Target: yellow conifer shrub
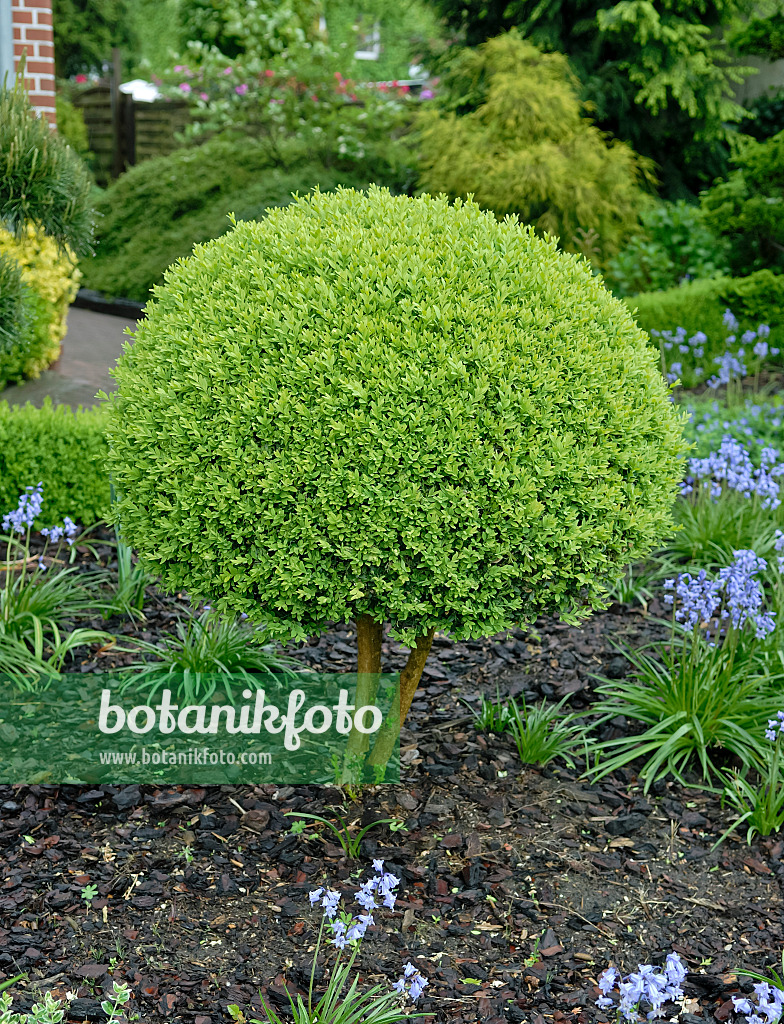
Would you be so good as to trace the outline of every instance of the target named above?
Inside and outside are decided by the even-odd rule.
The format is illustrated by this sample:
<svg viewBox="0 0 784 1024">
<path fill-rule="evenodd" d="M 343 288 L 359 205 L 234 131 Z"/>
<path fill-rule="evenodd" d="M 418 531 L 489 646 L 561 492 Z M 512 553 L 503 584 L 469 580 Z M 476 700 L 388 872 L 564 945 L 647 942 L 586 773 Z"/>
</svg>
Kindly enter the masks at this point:
<svg viewBox="0 0 784 1024">
<path fill-rule="evenodd" d="M 616 252 L 627 237 L 637 228 L 639 211 L 650 201 L 643 186 L 652 180 L 651 165 L 626 144 L 606 137 L 585 115 L 577 93 L 578 84 L 563 54 L 543 52 L 513 31 L 490 40 L 475 50 L 463 50 L 454 60 L 442 80 L 439 108 L 421 110 L 414 135 L 420 163 L 420 187 L 427 192 L 457 198 L 471 195 L 478 204 L 500 216 L 515 215 L 541 233 L 556 235 L 566 250 L 583 253 L 601 265 Z"/>
<path fill-rule="evenodd" d="M 41 300 L 41 314 L 37 319 L 32 335 L 25 339 L 26 352 L 18 353 L 19 377 L 36 377 L 57 358 L 66 329 L 67 311 L 78 289 L 81 273 L 76 264 L 76 257 L 70 249 L 63 250 L 50 238 L 29 225 L 18 240 L 13 233 L 0 229 L 0 252 L 16 260 L 20 264 L 22 280 L 34 290 Z"/>
</svg>

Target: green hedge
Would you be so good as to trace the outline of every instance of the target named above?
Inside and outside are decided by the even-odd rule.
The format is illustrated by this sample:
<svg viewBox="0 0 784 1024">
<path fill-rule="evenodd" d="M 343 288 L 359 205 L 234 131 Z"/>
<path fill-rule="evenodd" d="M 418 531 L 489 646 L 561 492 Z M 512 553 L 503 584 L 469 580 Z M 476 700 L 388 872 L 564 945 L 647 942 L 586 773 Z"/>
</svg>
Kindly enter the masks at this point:
<svg viewBox="0 0 784 1024">
<path fill-rule="evenodd" d="M 42 481 L 44 485 L 41 525 L 57 523 L 66 515 L 81 524 L 88 525 L 106 516 L 110 501 L 109 478 L 105 467 L 106 441 L 104 435 L 104 412 L 99 409 L 73 411 L 65 405 L 53 406 L 48 398 L 42 409 L 28 404 L 19 408 L 0 401 L 0 515 L 16 507 L 19 495 L 26 486 Z"/>
<path fill-rule="evenodd" d="M 741 331 L 757 327 L 761 323 L 767 323 L 779 341 L 784 334 L 784 275 L 763 270 L 742 278 L 721 277 L 709 280 L 700 280 L 665 291 L 639 294 L 622 300 L 634 311 L 638 323 L 644 330 L 674 330 L 679 327 L 685 328 L 689 336 L 701 330 L 712 340 L 724 337 L 725 333 L 722 317 L 728 307 L 739 320 Z"/>
<path fill-rule="evenodd" d="M 216 139 L 195 148 L 185 148 L 133 167 L 108 188 L 98 203 L 98 242 L 94 258 L 83 261 L 84 285 L 110 295 L 146 301 L 153 286 L 162 282 L 165 269 L 176 260 L 190 254 L 194 245 L 224 234 L 231 226 L 227 215 L 234 212 L 239 220 L 261 219 L 267 208 L 288 205 L 294 192 L 307 192 L 318 185 L 323 192 L 335 189 L 339 184 L 363 188 L 370 183 L 356 174 L 307 161 L 302 154 L 286 154 L 291 166 L 274 166 L 276 159 L 266 145 L 245 137 L 240 142 Z"/>
</svg>

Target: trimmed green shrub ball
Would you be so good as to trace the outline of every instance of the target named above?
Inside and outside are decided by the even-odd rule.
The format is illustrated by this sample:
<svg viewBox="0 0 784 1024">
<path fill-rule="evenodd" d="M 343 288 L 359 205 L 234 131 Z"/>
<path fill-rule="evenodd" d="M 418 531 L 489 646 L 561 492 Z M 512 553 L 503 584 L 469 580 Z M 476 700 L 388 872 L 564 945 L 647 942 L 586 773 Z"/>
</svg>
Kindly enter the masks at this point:
<svg viewBox="0 0 784 1024">
<path fill-rule="evenodd" d="M 277 638 L 305 638 L 332 622 L 364 615 L 391 622 L 392 634 L 409 643 L 436 627 L 462 639 L 492 634 L 551 610 L 586 611 L 602 603 L 605 584 L 668 532 L 683 448 L 681 424 L 657 366 L 658 358 L 628 311 L 591 273 L 589 265 L 511 219 L 501 222 L 472 203 L 394 196 L 375 187 L 368 192 L 315 193 L 203 245 L 171 268 L 116 371 L 118 390 L 110 399 L 109 462 L 119 500 L 113 510 L 127 540 L 166 585 L 266 624 Z"/>
</svg>

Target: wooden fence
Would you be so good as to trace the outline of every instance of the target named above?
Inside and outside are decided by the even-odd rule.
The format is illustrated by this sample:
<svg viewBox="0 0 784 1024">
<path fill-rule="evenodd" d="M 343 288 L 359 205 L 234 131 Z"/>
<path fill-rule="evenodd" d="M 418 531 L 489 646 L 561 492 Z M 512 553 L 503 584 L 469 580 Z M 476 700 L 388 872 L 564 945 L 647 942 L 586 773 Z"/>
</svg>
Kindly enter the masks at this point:
<svg viewBox="0 0 784 1024">
<path fill-rule="evenodd" d="M 90 149 L 94 155 L 93 171 L 99 184 L 105 185 L 129 167 L 143 160 L 171 152 L 176 146 L 174 136 L 186 126 L 189 120 L 188 106 L 185 102 L 171 101 L 140 102 L 114 88 L 109 84 L 100 84 L 74 95 L 73 103 L 82 110 L 87 130 Z"/>
</svg>

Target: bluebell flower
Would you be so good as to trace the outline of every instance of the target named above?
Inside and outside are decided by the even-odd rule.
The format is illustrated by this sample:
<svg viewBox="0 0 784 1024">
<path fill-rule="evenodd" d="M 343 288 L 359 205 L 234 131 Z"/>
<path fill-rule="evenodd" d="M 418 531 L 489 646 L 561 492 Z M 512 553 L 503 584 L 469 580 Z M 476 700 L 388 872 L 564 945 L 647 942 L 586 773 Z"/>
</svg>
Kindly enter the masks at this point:
<svg viewBox="0 0 784 1024">
<path fill-rule="evenodd" d="M 686 975 L 686 969 L 677 954 L 673 953 L 667 957 L 666 968 L 662 971 L 651 965 L 639 965 L 637 970 L 623 979 L 614 968 L 609 968 L 600 976 L 598 983 L 602 996 L 596 1000 L 597 1006 L 605 1010 L 614 1004 L 610 996 L 617 984 L 619 994 L 618 1015 L 630 1023 L 640 1020 L 640 1008 L 646 1005 L 649 1009 L 647 1015 L 648 1019 L 660 1017 L 662 1007 L 669 1001 L 679 1001 L 683 994 L 680 986 Z"/>
<path fill-rule="evenodd" d="M 412 1001 L 415 1002 L 420 998 L 428 982 L 421 974 L 416 974 L 411 980 L 409 991 L 409 995 Z"/>
<path fill-rule="evenodd" d="M 332 944 L 337 948 L 341 950 L 345 948 L 348 940 L 346 924 L 340 920 L 333 920 L 331 923 L 333 934 Z"/>
<path fill-rule="evenodd" d="M 687 970 L 677 953 L 670 953 L 667 957 L 664 972 L 670 984 L 680 986 L 687 976 Z"/>
<path fill-rule="evenodd" d="M 754 1006 L 748 998 L 736 996 L 732 996 L 732 1000 L 734 1009 L 736 1013 L 742 1014 L 748 1016 L 754 1013 Z"/>
<path fill-rule="evenodd" d="M 397 982 L 392 985 L 393 989 L 402 995 L 407 993 L 412 1001 L 416 1002 L 420 997 L 428 982 L 422 975 L 419 969 L 409 962 L 404 966 L 403 975 Z"/>
<path fill-rule="evenodd" d="M 688 475 L 684 484 L 690 489 L 682 493 L 691 493 L 695 481 L 703 480 L 711 484 L 711 497 L 717 500 L 723 487 L 736 491 L 747 497 L 756 496 L 762 498 L 762 507 L 774 509 L 780 505 L 778 477 L 784 474 L 784 463 L 780 463 L 778 450 L 768 446 L 762 449 L 759 468 L 755 467 L 749 452 L 738 440 L 729 435 L 725 435 L 718 450 L 703 458 L 691 458 L 688 463 Z M 726 423 L 728 429 L 732 424 Z"/>
<path fill-rule="evenodd" d="M 598 980 L 598 986 L 605 997 L 613 990 L 619 977 L 617 970 L 611 967 L 605 970 L 600 976 Z"/>
<path fill-rule="evenodd" d="M 324 909 L 324 915 L 330 920 L 334 919 L 337 913 L 337 908 L 341 898 L 340 893 L 326 889 L 322 898 L 321 904 Z"/>
<path fill-rule="evenodd" d="M 723 356 L 714 358 L 714 363 L 719 366 L 719 373 L 707 381 L 708 386 L 715 390 L 720 386 L 724 384 L 729 384 L 734 378 L 742 378 L 746 376 L 747 370 L 745 366 L 741 361 L 739 357 L 743 352 L 737 354 L 727 351 Z"/>
<path fill-rule="evenodd" d="M 43 485 L 40 481 L 36 486 L 29 485 L 19 497 L 17 509 L 6 514 L 2 521 L 2 530 L 7 533 L 14 533 L 25 534 L 27 530 L 32 528 L 36 519 L 41 514 Z"/>
</svg>

